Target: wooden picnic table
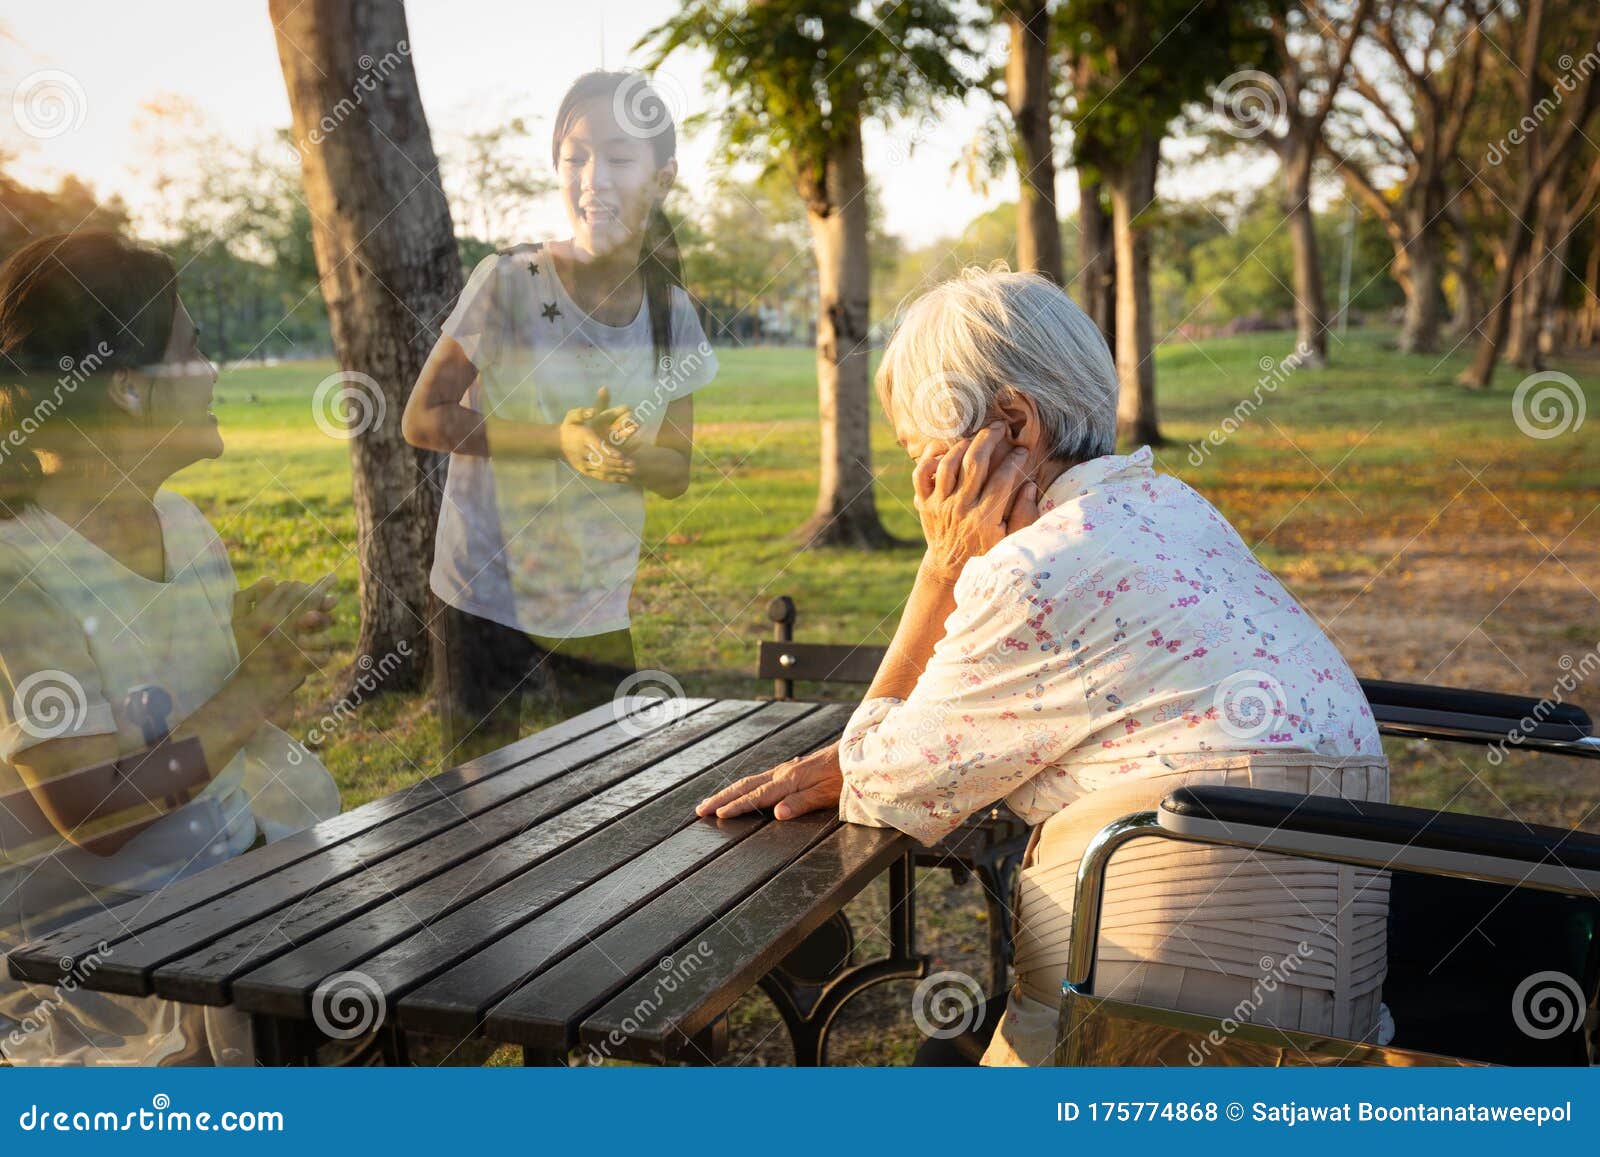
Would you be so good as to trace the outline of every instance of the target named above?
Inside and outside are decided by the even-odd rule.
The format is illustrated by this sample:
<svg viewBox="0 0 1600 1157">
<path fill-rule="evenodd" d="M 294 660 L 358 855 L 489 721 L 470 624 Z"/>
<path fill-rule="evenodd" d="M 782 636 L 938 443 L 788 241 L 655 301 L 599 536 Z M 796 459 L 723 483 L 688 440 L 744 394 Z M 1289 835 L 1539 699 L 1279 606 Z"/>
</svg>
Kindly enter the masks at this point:
<svg viewBox="0 0 1600 1157">
<path fill-rule="evenodd" d="M 562 1063 L 574 1048 L 597 1057 L 659 1062 L 713 1060 L 731 1004 L 758 984 L 774 999 L 790 1030 L 799 1064 L 822 1063 L 829 1022 L 843 1001 L 870 984 L 926 972 L 913 944 L 911 840 L 895 831 L 840 823 L 831 812 L 779 823 L 762 814 L 721 822 L 696 818 L 693 804 L 722 785 L 836 739 L 849 717 L 849 706 L 788 701 L 687 699 L 603 705 L 466 764 L 55 932 L 11 954 L 8 967 L 15 978 L 56 985 L 94 956 L 78 983 L 87 989 L 240 1009 L 253 1018 L 258 1060 L 270 1064 L 314 1063 L 318 1045 L 349 1030 L 352 1006 L 370 1000 L 372 1050 L 403 1064 L 411 1033 L 521 1045 L 528 1063 Z M 802 982 L 775 967 L 887 868 L 891 876 L 890 955 Z"/>
</svg>

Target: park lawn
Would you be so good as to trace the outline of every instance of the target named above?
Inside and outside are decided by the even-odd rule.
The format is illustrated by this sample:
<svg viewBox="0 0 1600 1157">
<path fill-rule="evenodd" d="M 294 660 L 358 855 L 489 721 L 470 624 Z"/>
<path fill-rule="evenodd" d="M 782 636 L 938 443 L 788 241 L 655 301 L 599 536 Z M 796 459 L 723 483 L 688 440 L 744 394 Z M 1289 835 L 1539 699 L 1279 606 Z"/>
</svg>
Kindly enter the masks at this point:
<svg viewBox="0 0 1600 1157">
<path fill-rule="evenodd" d="M 1338 641 L 1359 674 L 1550 695 L 1575 658 L 1600 646 L 1600 520 L 1585 522 L 1600 500 L 1600 419 L 1548 440 L 1528 436 L 1513 419 L 1513 390 L 1524 374 L 1503 368 L 1494 390 L 1470 394 L 1452 382 L 1468 350 L 1442 357 L 1398 355 L 1385 332 L 1358 330 L 1333 343 L 1331 369 L 1278 371 L 1293 338 L 1275 333 L 1162 346 L 1157 357 L 1162 426 L 1171 443 L 1157 451 L 1158 467 L 1181 476 L 1213 501 Z M 651 500 L 633 609 L 640 666 L 670 671 L 691 694 L 768 695 L 753 676 L 755 642 L 770 631 L 765 606 L 779 593 L 796 598 L 804 639 L 887 642 L 920 556 L 906 458 L 875 411 L 876 500 L 886 526 L 908 546 L 887 552 L 798 551 L 789 533 L 811 512 L 818 446 L 814 376 L 809 349 L 720 350 L 721 377 L 696 397 L 696 460 L 692 489 L 678 501 Z M 347 448 L 313 421 L 312 391 L 334 366 L 318 362 L 226 370 L 216 392 L 226 456 L 183 472 L 173 485 L 199 503 L 223 535 L 242 583 L 264 574 L 310 580 L 332 570 L 353 614 L 357 576 Z M 1517 754 L 1493 766 L 1474 750 L 1391 743 L 1396 801 L 1596 828 L 1592 784 L 1566 761 Z M 324 723 L 321 751 L 350 807 L 440 770 L 436 728 L 420 694 L 371 701 L 352 719 Z M 919 919 L 936 963 L 984 976 L 981 904 L 972 886 L 957 890 L 940 874 L 919 891 Z M 903 993 L 864 994 L 835 1047 L 835 1060 L 906 1061 L 916 1041 Z M 770 1009 L 742 1008 L 734 1018 L 736 1052 L 747 1064 L 783 1059 Z M 302 735 L 318 725 L 338 674 L 333 670 L 309 685 L 295 722 Z M 882 921 L 879 888 L 851 905 L 858 932 L 869 945 Z M 1599 400 L 1600 363 L 1555 363 Z M 353 645 L 356 624 L 346 614 L 339 637 Z M 1595 688 L 1579 688 L 1573 699 L 1600 703 Z"/>
</svg>

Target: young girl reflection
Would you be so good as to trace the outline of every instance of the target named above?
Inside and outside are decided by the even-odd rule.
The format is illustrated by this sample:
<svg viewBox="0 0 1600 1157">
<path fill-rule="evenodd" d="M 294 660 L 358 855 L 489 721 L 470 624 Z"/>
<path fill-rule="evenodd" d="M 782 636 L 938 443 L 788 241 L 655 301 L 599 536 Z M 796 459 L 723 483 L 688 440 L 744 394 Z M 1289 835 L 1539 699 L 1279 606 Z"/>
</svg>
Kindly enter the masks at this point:
<svg viewBox="0 0 1600 1157">
<path fill-rule="evenodd" d="M 692 444 L 692 392 L 713 380 L 717 364 L 683 287 L 674 234 L 661 206 L 677 174 L 675 129 L 663 102 L 639 73 L 597 72 L 578 78 L 554 118 L 553 155 L 571 237 L 520 245 L 485 258 L 473 272 L 408 402 L 403 429 L 412 444 L 451 454 L 430 585 L 444 604 L 441 655 L 448 751 L 456 760 L 516 739 L 523 695 L 553 682 L 567 714 L 609 698 L 635 665 L 628 606 L 641 544 L 645 490 L 674 499 L 688 486 Z"/>
</svg>

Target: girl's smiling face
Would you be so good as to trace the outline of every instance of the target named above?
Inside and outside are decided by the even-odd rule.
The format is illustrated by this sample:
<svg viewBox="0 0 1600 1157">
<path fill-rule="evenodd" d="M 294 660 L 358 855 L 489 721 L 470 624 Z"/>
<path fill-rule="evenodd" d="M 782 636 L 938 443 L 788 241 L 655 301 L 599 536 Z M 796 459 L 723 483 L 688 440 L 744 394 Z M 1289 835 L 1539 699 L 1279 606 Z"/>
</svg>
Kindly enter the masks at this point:
<svg viewBox="0 0 1600 1157">
<path fill-rule="evenodd" d="M 668 191 L 676 172 L 676 162 L 670 159 L 658 166 L 651 138 L 629 133 L 619 124 L 609 101 L 591 101 L 575 115 L 558 149 L 558 177 L 563 203 L 578 248 L 593 256 L 606 256 L 626 246 L 639 244 L 651 210 Z"/>
</svg>

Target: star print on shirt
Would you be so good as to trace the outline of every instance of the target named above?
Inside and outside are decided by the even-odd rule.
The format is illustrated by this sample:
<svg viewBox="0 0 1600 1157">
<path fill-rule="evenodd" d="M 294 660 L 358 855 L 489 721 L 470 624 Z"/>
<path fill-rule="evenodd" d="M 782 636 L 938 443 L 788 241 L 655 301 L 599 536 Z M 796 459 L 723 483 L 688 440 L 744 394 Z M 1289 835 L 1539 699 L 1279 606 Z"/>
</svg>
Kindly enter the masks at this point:
<svg viewBox="0 0 1600 1157">
<path fill-rule="evenodd" d="M 542 316 L 553 323 L 558 318 L 562 316 L 561 312 L 554 301 L 545 305 L 542 310 Z"/>
</svg>

